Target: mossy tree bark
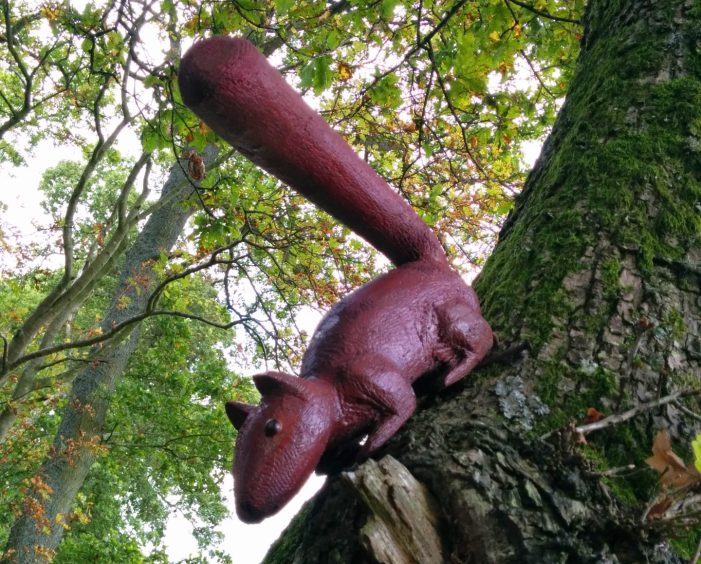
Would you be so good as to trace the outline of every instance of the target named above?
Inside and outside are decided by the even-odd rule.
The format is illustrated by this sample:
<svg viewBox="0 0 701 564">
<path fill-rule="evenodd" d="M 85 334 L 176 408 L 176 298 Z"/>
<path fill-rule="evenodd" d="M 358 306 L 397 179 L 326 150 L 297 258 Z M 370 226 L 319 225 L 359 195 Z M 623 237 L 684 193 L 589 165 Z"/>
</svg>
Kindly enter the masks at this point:
<svg viewBox="0 0 701 564">
<path fill-rule="evenodd" d="M 541 155 L 476 285 L 486 315 L 505 347 L 527 343 L 531 350 L 508 362 L 488 364 L 465 381 L 427 402 L 384 450 L 405 465 L 437 499 L 441 523 L 437 526 L 445 562 L 676 562 L 680 559 L 657 528 L 640 520 L 645 505 L 656 495 L 656 476 L 644 467 L 657 429 L 668 429 L 682 451 L 700 427 L 688 410 L 699 412 L 698 395 L 645 410 L 628 420 L 587 436 L 587 445 L 576 444 L 577 435 L 563 431 L 571 421 L 582 422 L 588 407 L 612 415 L 699 384 L 701 352 L 701 6 L 692 0 L 591 0 L 587 9 L 581 54 L 567 99 Z M 310 503 L 268 555 L 267 562 L 372 562 L 362 527 L 370 519 L 353 480 L 332 477 L 320 495 Z M 626 478 L 609 471 L 631 463 L 638 468 Z"/>
</svg>

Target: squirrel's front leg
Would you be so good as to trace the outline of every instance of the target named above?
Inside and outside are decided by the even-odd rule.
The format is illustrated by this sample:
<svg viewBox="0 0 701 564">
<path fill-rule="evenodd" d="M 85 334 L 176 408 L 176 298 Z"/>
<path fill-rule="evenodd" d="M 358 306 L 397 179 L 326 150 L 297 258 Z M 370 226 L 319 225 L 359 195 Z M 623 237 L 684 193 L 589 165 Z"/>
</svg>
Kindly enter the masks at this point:
<svg viewBox="0 0 701 564">
<path fill-rule="evenodd" d="M 392 363 L 382 359 L 378 361 L 377 357 L 367 357 L 355 364 L 353 375 L 349 380 L 349 386 L 352 390 L 353 399 L 364 406 L 374 417 L 374 422 L 365 442 L 358 450 L 357 461 L 362 461 L 379 448 L 396 433 L 403 424 L 411 417 L 416 407 L 416 397 L 410 381 L 406 379 Z"/>
</svg>

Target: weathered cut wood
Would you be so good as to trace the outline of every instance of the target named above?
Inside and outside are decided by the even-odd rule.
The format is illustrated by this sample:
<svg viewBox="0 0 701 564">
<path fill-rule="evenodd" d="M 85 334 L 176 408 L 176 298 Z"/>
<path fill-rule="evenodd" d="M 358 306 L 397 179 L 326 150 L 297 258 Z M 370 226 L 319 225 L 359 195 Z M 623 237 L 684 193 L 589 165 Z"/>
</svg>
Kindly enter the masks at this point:
<svg viewBox="0 0 701 564">
<path fill-rule="evenodd" d="M 381 564 L 440 564 L 444 561 L 440 537 L 437 531 L 440 522 L 439 511 L 434 498 L 428 491 L 404 466 L 391 456 L 385 456 L 378 462 L 369 460 L 358 468 L 343 475 L 353 487 L 370 513 L 360 532 L 361 543 L 372 557 Z"/>
</svg>

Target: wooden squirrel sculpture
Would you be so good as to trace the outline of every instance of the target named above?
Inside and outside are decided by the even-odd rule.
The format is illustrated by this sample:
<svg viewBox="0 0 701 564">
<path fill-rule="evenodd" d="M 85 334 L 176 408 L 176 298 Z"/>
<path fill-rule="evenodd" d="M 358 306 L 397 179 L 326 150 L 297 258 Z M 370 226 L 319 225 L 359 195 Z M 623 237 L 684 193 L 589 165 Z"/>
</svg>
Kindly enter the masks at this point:
<svg viewBox="0 0 701 564">
<path fill-rule="evenodd" d="M 311 109 L 252 44 L 243 39 L 216 37 L 195 43 L 182 60 L 179 81 L 183 102 L 216 132 L 249 159 L 284 182 L 352 229 L 392 260 L 397 267 L 349 294 L 334 306 L 321 321 L 304 356 L 299 377 L 279 372 L 269 372 L 252 377 L 262 397 L 258 406 L 228 401 L 225 411 L 238 432 L 233 473 L 237 514 L 244 522 L 255 523 L 275 513 L 293 497 L 314 470 L 322 474 L 367 457 L 385 443 L 414 412 L 417 400 L 411 384 L 424 375 L 439 379 L 443 386 L 449 386 L 470 372 L 493 346 L 492 330 L 482 316 L 476 294 L 449 265 L 438 239 L 408 204 L 381 179 L 318 114 Z"/>
</svg>

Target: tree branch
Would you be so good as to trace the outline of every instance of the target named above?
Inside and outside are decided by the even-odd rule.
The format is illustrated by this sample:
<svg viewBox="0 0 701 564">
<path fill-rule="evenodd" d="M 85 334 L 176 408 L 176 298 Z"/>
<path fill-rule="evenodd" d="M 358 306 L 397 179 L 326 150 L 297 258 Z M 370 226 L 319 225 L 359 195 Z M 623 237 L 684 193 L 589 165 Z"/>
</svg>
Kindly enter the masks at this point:
<svg viewBox="0 0 701 564">
<path fill-rule="evenodd" d="M 527 10 L 539 16 L 555 21 L 574 24 L 578 25 L 582 25 L 582 22 L 580 20 L 574 19 L 558 16 L 553 15 L 543 10 L 538 9 L 535 7 L 519 0 L 506 0 L 509 2 Z"/>
<path fill-rule="evenodd" d="M 410 49 L 405 53 L 400 62 L 385 71 L 374 77 L 373 81 L 360 92 L 361 99 L 367 91 L 371 89 L 381 80 L 401 67 L 415 54 L 420 50 L 428 46 L 433 38 L 467 2 L 467 0 L 458 0 L 444 15 L 436 27 L 429 32 L 422 38 Z"/>
<path fill-rule="evenodd" d="M 631 419 L 644 412 L 670 403 L 686 397 L 701 395 L 701 389 L 681 390 L 663 397 L 646 403 L 640 404 L 633 408 L 622 413 L 612 415 L 595 422 L 575 427 L 575 432 L 585 434 L 619 424 Z"/>
<path fill-rule="evenodd" d="M 158 315 L 164 315 L 192 319 L 223 330 L 254 320 L 246 315 L 228 323 L 218 323 L 200 316 L 183 312 L 155 309 L 159 298 L 167 285 L 194 273 L 218 264 L 231 264 L 237 259 L 225 260 L 218 259 L 218 255 L 230 248 L 241 243 L 241 240 L 231 245 L 215 250 L 207 261 L 201 264 L 193 266 L 162 281 L 154 290 L 149 298 L 144 312 L 121 322 L 115 325 L 108 331 L 90 338 L 44 347 L 20 357 L 9 363 L 3 358 L 6 373 L 20 365 L 35 359 L 66 350 L 72 349 L 83 348 L 96 345 L 114 337 L 131 326 L 147 318 Z"/>
<path fill-rule="evenodd" d="M 31 104 L 33 81 L 33 73 L 29 73 L 15 45 L 14 31 L 11 20 L 10 9 L 8 0 L 2 0 L 2 10 L 5 23 L 6 33 L 5 37 L 7 48 L 11 55 L 24 82 L 23 100 L 22 107 L 18 110 L 12 107 L 3 95 L 3 99 L 8 103 L 11 116 L 7 121 L 0 126 L 0 138 L 15 125 L 21 121 L 29 112 L 31 108 Z"/>
<path fill-rule="evenodd" d="M 544 82 L 541 77 L 537 70 L 530 59 L 527 55 L 524 50 L 519 50 L 519 54 L 524 58 L 527 64 L 531 70 L 536 79 L 545 91 L 551 98 L 551 99 L 555 99 L 556 97 Z"/>
<path fill-rule="evenodd" d="M 105 272 L 121 254 L 127 242 L 127 235 L 130 226 L 142 218 L 138 212 L 139 206 L 148 194 L 146 187 L 137 202 L 134 210 L 129 216 L 129 221 L 119 228 L 105 245 L 102 250 L 89 264 L 84 266 L 83 270 L 73 283 L 69 284 L 70 280 L 66 278 L 65 274 L 51 291 L 34 310 L 15 334 L 9 345 L 8 352 L 4 357 L 6 364 L 0 374 L 0 384 L 5 380 L 10 366 L 14 366 L 15 360 L 19 359 L 26 347 L 43 325 L 50 323 L 62 310 L 79 302 L 90 292 L 100 278 L 100 274 Z M 133 182 L 144 164 L 150 162 L 148 154 L 144 154 L 134 166 L 126 182 Z"/>
<path fill-rule="evenodd" d="M 93 346 L 108 340 L 114 337 L 133 325 L 138 323 L 148 318 L 156 316 L 170 316 L 183 318 L 198 321 L 219 329 L 227 330 L 234 326 L 242 324 L 251 319 L 246 318 L 242 318 L 226 323 L 221 323 L 213 321 L 197 315 L 182 312 L 167 310 L 153 310 L 134 316 L 115 325 L 111 330 L 94 337 L 47 347 L 27 354 L 21 357 L 8 366 L 8 370 L 12 370 L 18 366 L 34 359 L 50 355 L 62 351 Z"/>
</svg>

